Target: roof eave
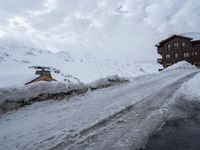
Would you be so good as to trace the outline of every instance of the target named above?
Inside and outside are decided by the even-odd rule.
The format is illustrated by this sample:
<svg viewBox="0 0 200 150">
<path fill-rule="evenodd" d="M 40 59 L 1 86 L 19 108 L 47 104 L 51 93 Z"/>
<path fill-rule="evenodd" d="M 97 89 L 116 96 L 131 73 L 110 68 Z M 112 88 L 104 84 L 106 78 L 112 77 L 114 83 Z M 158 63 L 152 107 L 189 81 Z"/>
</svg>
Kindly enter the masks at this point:
<svg viewBox="0 0 200 150">
<path fill-rule="evenodd" d="M 190 40 L 194 39 L 189 37 L 188 37 L 174 34 L 174 35 L 171 36 L 166 39 L 161 41 L 157 44 L 158 46 L 158 44 L 161 45 L 166 42 L 172 38 L 177 37 L 185 38 Z"/>
</svg>

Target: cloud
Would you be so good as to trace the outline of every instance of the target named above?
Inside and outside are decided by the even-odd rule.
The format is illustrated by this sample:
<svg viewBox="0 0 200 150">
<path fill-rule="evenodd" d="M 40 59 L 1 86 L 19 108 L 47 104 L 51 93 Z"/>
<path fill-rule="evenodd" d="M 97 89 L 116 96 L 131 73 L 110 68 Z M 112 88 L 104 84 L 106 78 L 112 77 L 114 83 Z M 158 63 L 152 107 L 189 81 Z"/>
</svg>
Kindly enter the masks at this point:
<svg viewBox="0 0 200 150">
<path fill-rule="evenodd" d="M 124 57 L 130 57 L 137 61 L 152 60 L 156 60 L 157 54 L 154 45 L 159 41 L 171 34 L 184 32 L 199 31 L 200 22 L 198 18 L 200 14 L 200 1 L 196 0 L 161 0 L 98 0 L 100 1 L 89 0 L 85 1 L 81 0 L 20 0 L 20 4 L 18 0 L 0 0 L 0 39 L 6 41 L 28 45 L 32 45 L 43 48 L 48 48 L 54 51 L 57 50 L 68 50 L 77 53 L 91 53 L 95 55 L 110 57 L 117 59 Z"/>
</svg>

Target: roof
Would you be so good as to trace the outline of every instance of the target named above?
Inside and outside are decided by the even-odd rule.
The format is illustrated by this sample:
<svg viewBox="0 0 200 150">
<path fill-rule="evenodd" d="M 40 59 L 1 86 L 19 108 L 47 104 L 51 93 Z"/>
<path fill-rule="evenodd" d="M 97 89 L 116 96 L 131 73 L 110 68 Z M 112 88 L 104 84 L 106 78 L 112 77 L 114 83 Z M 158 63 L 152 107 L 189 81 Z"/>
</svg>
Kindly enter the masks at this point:
<svg viewBox="0 0 200 150">
<path fill-rule="evenodd" d="M 200 40 L 200 33 L 198 32 L 190 32 L 186 33 L 183 33 L 179 35 L 186 36 L 192 38 L 192 41 L 195 41 Z"/>
<path fill-rule="evenodd" d="M 157 44 L 155 45 L 158 46 L 159 46 L 168 41 L 176 37 L 184 38 L 187 39 L 192 40 L 193 38 L 181 35 L 177 35 L 175 34 L 171 36 L 166 39 L 165 39 L 161 41 Z"/>
<path fill-rule="evenodd" d="M 194 44 L 199 44 L 200 42 L 200 40 L 196 40 L 191 42 Z"/>
<path fill-rule="evenodd" d="M 199 43 L 200 41 L 200 33 L 198 32 L 187 32 L 189 33 L 184 33 L 177 35 L 175 34 L 169 37 L 168 38 L 161 41 L 157 44 L 155 45 L 158 46 L 159 46 L 171 39 L 173 39 L 175 37 L 185 38 L 191 40 L 193 44 L 194 43 Z"/>
<path fill-rule="evenodd" d="M 48 76 L 42 75 L 38 77 L 25 84 L 26 85 L 34 82 L 41 81 L 58 81 Z"/>
</svg>

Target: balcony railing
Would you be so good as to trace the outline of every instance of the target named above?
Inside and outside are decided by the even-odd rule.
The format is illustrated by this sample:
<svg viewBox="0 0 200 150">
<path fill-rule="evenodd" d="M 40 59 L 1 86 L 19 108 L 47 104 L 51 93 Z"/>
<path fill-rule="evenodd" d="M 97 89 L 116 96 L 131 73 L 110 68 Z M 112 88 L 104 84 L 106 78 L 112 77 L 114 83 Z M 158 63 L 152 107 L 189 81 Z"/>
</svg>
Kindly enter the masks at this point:
<svg viewBox="0 0 200 150">
<path fill-rule="evenodd" d="M 160 58 L 158 58 L 157 61 L 157 63 L 162 63 L 162 59 Z"/>
<path fill-rule="evenodd" d="M 161 51 L 161 49 L 157 49 L 157 53 L 159 54 L 163 53 Z"/>
</svg>

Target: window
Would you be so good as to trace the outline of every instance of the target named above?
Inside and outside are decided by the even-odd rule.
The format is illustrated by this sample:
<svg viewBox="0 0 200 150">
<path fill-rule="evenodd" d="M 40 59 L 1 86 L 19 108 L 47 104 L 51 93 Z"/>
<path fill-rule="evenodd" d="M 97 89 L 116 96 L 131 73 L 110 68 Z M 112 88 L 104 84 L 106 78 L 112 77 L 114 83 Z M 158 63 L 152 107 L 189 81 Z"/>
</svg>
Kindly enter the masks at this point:
<svg viewBox="0 0 200 150">
<path fill-rule="evenodd" d="M 166 65 L 165 63 L 165 67 L 168 67 L 172 65 L 171 63 L 167 63 Z"/>
<path fill-rule="evenodd" d="M 186 44 L 184 43 L 186 42 L 182 42 L 182 49 L 185 49 Z"/>
<path fill-rule="evenodd" d="M 178 53 L 175 53 L 175 58 L 178 58 Z"/>
<path fill-rule="evenodd" d="M 179 45 L 179 43 L 174 43 L 174 49 L 178 49 Z"/>
<path fill-rule="evenodd" d="M 171 50 L 171 45 L 169 44 L 168 43 L 167 50 Z"/>
<path fill-rule="evenodd" d="M 200 63 L 198 62 L 194 62 L 194 65 L 198 67 L 199 69 L 200 67 Z"/>
<path fill-rule="evenodd" d="M 192 52 L 191 55 L 194 56 L 194 52 Z"/>
<path fill-rule="evenodd" d="M 189 57 L 189 53 L 187 52 L 188 53 L 184 53 L 184 57 Z"/>
<path fill-rule="evenodd" d="M 192 52 L 192 56 L 197 56 L 199 54 L 196 52 Z"/>
<path fill-rule="evenodd" d="M 166 54 L 166 58 L 169 59 L 170 58 L 170 54 Z"/>
</svg>

